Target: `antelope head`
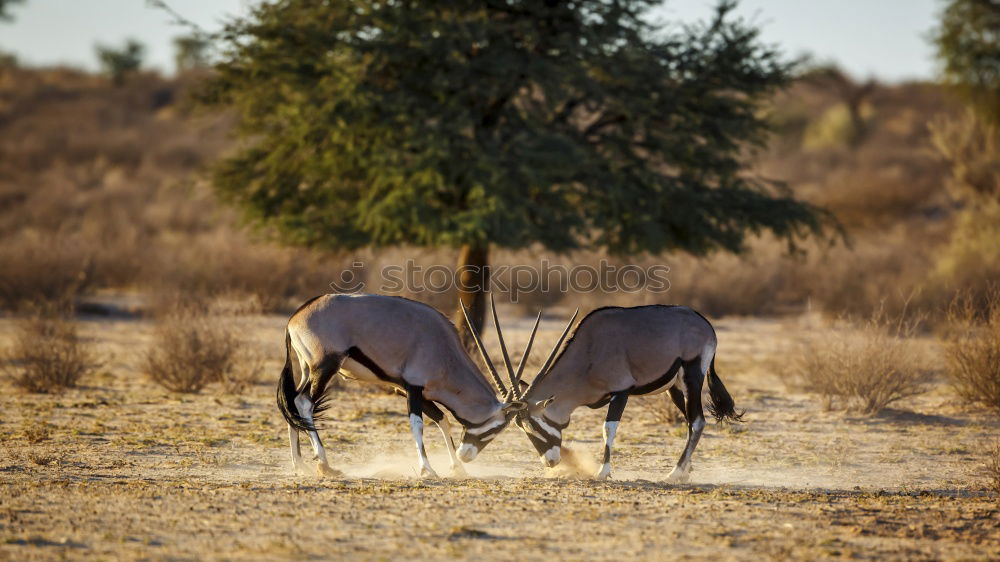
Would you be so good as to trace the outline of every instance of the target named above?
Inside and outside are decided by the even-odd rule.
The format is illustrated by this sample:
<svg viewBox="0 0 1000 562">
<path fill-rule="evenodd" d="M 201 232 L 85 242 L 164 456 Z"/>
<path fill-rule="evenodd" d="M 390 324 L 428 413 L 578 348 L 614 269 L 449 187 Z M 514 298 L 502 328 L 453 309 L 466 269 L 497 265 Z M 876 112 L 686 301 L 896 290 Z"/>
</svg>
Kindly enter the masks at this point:
<svg viewBox="0 0 1000 562">
<path fill-rule="evenodd" d="M 559 462 L 561 442 L 561 429 L 545 421 L 544 409 L 555 397 L 538 400 L 531 400 L 526 398 L 530 391 L 548 372 L 579 311 L 570 320 L 530 387 L 522 384 L 522 377 L 541 318 L 541 311 L 537 316 L 527 344 L 515 370 L 512 365 L 499 322 L 492 293 L 490 299 L 492 317 L 510 387 L 506 388 L 475 327 L 472 323 L 464 306 L 462 308 L 467 325 L 495 385 L 500 406 L 498 411 L 486 422 L 476 427 L 466 427 L 458 454 L 463 463 L 471 461 L 485 445 L 504 429 L 512 420 L 526 433 L 540 455 L 544 464 L 550 467 Z M 556 432 L 547 432 L 546 426 Z M 484 435 L 489 438 L 484 442 Z"/>
</svg>

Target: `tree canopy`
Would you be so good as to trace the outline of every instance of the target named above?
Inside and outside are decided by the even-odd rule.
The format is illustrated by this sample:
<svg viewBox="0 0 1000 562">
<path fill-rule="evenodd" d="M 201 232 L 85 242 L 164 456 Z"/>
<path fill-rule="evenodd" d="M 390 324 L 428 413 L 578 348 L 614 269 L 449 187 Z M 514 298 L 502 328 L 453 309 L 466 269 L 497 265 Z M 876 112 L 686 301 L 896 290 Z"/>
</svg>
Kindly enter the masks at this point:
<svg viewBox="0 0 1000 562">
<path fill-rule="evenodd" d="M 12 17 L 8 9 L 13 5 L 19 4 L 24 2 L 24 0 L 0 0 L 0 21 L 8 21 L 12 19 Z"/>
<path fill-rule="evenodd" d="M 576 0 L 572 2 L 509 0 L 426 2 L 400 0 L 282 0 L 259 4 L 247 17 L 230 22 L 222 38 L 222 58 L 203 100 L 237 109 L 245 146 L 219 166 L 214 181 L 221 194 L 238 203 L 252 221 L 275 228 L 291 243 L 344 249 L 401 244 L 518 248 L 537 243 L 554 252 L 596 246 L 618 254 L 680 250 L 700 255 L 715 250 L 741 251 L 749 234 L 768 232 L 790 241 L 822 229 L 822 212 L 791 197 L 780 185 L 753 177 L 745 171 L 748 150 L 764 145 L 769 130 L 760 105 L 789 79 L 789 64 L 773 49 L 759 42 L 757 29 L 732 16 L 733 2 L 721 2 L 712 21 L 688 27 L 651 24 L 652 0 Z"/>
<path fill-rule="evenodd" d="M 1000 125 L 1000 0 L 949 0 L 942 13 L 940 26 L 935 30 L 933 37 L 946 79 L 959 89 L 980 115 L 996 125 Z"/>
</svg>

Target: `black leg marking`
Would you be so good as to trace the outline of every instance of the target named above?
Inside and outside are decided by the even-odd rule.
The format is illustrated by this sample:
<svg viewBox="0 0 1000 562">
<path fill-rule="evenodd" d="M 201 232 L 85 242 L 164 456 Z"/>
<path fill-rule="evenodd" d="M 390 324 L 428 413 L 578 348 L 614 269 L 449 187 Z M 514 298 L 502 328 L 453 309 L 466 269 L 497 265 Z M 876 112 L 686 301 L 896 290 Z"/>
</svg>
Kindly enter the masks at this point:
<svg viewBox="0 0 1000 562">
<path fill-rule="evenodd" d="M 436 476 L 427 459 L 426 453 L 423 441 L 423 421 L 422 417 L 425 403 L 422 395 L 423 387 L 406 384 L 404 382 L 407 395 L 410 426 L 416 444 L 421 466 L 421 476 Z"/>
<path fill-rule="evenodd" d="M 694 421 L 699 418 L 703 418 L 703 410 L 701 397 L 701 393 L 704 380 L 704 376 L 700 370 L 700 357 L 684 363 L 684 374 L 683 376 L 688 398 L 685 405 L 685 413 L 689 428 Z"/>
<path fill-rule="evenodd" d="M 440 423 L 443 419 L 444 415 L 443 411 L 438 408 L 437 405 L 429 401 L 427 401 L 422 404 L 423 413 L 430 419 L 436 423 Z"/>
<path fill-rule="evenodd" d="M 622 418 L 622 414 L 625 410 L 625 405 L 628 404 L 628 396 L 632 389 L 616 392 L 612 392 L 610 402 L 608 406 L 608 414 L 604 421 L 604 460 L 602 461 L 604 465 L 598 475 L 601 478 L 606 478 L 610 472 L 611 468 L 611 446 L 615 438 L 615 434 L 618 430 L 618 423 Z"/>
<path fill-rule="evenodd" d="M 704 417 L 702 405 L 701 394 L 705 376 L 701 371 L 701 361 L 699 356 L 692 360 L 684 363 L 684 373 L 683 378 L 685 385 L 687 396 L 685 407 L 685 416 L 687 420 L 688 430 L 687 441 L 683 452 L 675 467 L 673 475 L 680 481 L 686 481 L 690 472 L 691 458 L 701 436 L 704 425 Z"/>
<path fill-rule="evenodd" d="M 616 422 L 620 421 L 630 394 L 630 390 L 626 390 L 620 392 L 612 393 L 606 421 L 612 422 Z"/>
<path fill-rule="evenodd" d="M 686 408 L 684 394 L 679 388 L 675 387 L 671 387 L 668 391 L 671 399 L 674 404 L 685 418 L 687 420 Z"/>
<path fill-rule="evenodd" d="M 405 390 L 406 388 L 408 403 L 408 411 L 409 415 L 415 415 L 421 418 L 424 409 L 422 393 L 424 387 L 416 386 L 406 385 Z"/>
</svg>

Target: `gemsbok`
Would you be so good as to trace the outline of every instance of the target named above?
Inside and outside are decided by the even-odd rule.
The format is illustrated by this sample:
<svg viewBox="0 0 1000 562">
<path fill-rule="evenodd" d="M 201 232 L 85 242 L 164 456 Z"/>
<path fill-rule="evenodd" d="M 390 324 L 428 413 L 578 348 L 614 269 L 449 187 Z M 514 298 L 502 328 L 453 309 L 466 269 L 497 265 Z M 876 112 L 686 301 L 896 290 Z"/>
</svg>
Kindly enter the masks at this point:
<svg viewBox="0 0 1000 562">
<path fill-rule="evenodd" d="M 705 423 L 702 404 L 702 387 L 707 376 L 710 399 L 709 411 L 718 420 L 741 421 L 742 413 L 736 413 L 733 400 L 715 370 L 714 361 L 718 341 L 714 328 L 702 315 L 684 306 L 653 305 L 630 308 L 608 307 L 594 310 L 581 321 L 563 350 L 553 361 L 551 354 L 531 384 L 525 388 L 517 378 L 511 384 L 513 395 L 508 398 L 525 406 L 516 413 L 515 423 L 525 432 L 546 466 L 554 467 L 561 459 L 562 432 L 568 425 L 573 411 L 584 405 L 594 409 L 609 405 L 603 430 L 604 442 L 603 464 L 594 478 L 605 479 L 610 475 L 613 442 L 629 396 L 651 394 L 668 391 L 673 402 L 685 415 L 688 431 L 687 442 L 679 460 L 668 476 L 668 481 L 680 483 L 690 479 L 691 457 L 701 437 Z M 557 349 L 569 329 L 567 325 Z"/>
<path fill-rule="evenodd" d="M 286 360 L 278 382 L 277 399 L 279 408 L 288 425 L 292 460 L 299 471 L 307 468 L 301 456 L 298 433 L 307 431 L 317 460 L 319 474 L 339 474 L 328 463 L 325 451 L 315 426 L 315 420 L 329 405 L 331 397 L 326 391 L 328 383 L 338 373 L 345 378 L 390 385 L 407 396 L 410 427 L 417 449 L 422 477 L 436 476 L 427 458 L 423 442 L 423 414 L 427 415 L 441 430 L 450 456 L 452 473 L 465 474 L 460 462 L 469 462 L 507 426 L 516 412 L 527 407 L 526 402 L 504 400 L 514 392 L 505 388 L 494 365 L 483 353 L 496 390 L 492 388 L 465 350 L 452 323 L 433 307 L 398 296 L 330 294 L 313 298 L 302 305 L 289 319 L 286 330 Z M 445 407 L 463 427 L 462 445 L 456 453 L 448 419 L 438 405 Z M 292 368 L 293 352 L 301 368 L 300 383 L 296 385 Z M 504 349 L 509 382 L 516 379 Z M 521 359 L 521 370 L 530 350 L 530 340 Z M 494 306 L 494 323 L 499 327 Z"/>
</svg>

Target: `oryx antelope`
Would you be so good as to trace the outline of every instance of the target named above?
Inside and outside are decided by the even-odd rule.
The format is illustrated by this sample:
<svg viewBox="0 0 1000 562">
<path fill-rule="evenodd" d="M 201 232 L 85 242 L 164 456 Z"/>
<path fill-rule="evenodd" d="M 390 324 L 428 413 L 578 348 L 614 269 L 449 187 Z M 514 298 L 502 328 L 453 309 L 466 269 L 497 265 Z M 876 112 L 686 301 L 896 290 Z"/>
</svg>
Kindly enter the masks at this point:
<svg viewBox="0 0 1000 562">
<path fill-rule="evenodd" d="M 327 384 L 338 373 L 347 378 L 390 385 L 407 395 L 410 426 L 416 444 L 422 476 L 436 476 L 426 457 L 423 442 L 423 413 L 441 428 L 451 460 L 451 469 L 458 474 L 464 472 L 459 461 L 468 462 L 507 426 L 515 412 L 526 407 L 523 401 L 510 402 L 502 398 L 512 394 L 504 385 L 492 363 L 486 362 L 497 390 L 493 389 L 462 346 L 453 324 L 432 307 L 399 297 L 375 295 L 348 295 L 332 294 L 317 297 L 303 304 L 289 319 L 286 330 L 286 361 L 280 376 L 277 393 L 278 406 L 288 424 L 291 455 L 297 469 L 305 469 L 299 446 L 298 431 L 308 432 L 321 474 L 337 474 L 329 465 L 314 423 L 316 418 L 328 405 Z M 456 453 L 447 417 L 437 405 L 445 406 L 464 428 L 461 446 Z M 296 386 L 292 367 L 293 353 L 301 368 L 301 381 Z M 509 382 L 516 380 L 507 360 Z M 522 366 L 530 348 L 530 342 L 521 360 Z"/>
<path fill-rule="evenodd" d="M 687 482 L 691 471 L 691 457 L 701 436 L 705 422 L 702 405 L 702 387 L 707 376 L 710 399 L 709 411 L 718 420 L 740 421 L 742 415 L 735 412 L 734 403 L 715 370 L 714 363 L 717 341 L 714 329 L 708 320 L 690 308 L 679 306 L 654 305 L 631 308 L 610 307 L 594 310 L 581 321 L 565 348 L 554 361 L 547 361 L 528 389 L 513 383 L 513 399 L 526 405 L 516 416 L 515 423 L 525 432 L 547 466 L 555 466 L 559 462 L 563 430 L 568 426 L 572 412 L 583 405 L 596 409 L 608 405 L 604 434 L 604 462 L 595 477 L 603 480 L 610 475 L 613 440 L 629 396 L 668 391 L 673 402 L 685 414 L 688 430 L 686 446 L 667 480 L 674 482 Z"/>
</svg>

